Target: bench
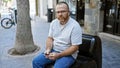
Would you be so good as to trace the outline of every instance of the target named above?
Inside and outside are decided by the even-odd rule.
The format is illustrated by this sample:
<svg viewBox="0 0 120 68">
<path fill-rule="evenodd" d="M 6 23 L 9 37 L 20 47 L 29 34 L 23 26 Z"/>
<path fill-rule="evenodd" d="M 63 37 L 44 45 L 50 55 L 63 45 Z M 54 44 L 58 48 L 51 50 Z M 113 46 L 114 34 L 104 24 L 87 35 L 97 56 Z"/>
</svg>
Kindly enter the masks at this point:
<svg viewBox="0 0 120 68">
<path fill-rule="evenodd" d="M 97 36 L 90 35 L 86 34 L 83 34 L 82 37 L 83 42 L 82 43 L 79 47 L 79 51 L 78 56 L 75 62 L 70 68 L 102 68 L 102 52 L 101 39 Z M 50 64 L 46 65 L 46 67 L 44 68 L 52 68 L 53 64 Z"/>
</svg>

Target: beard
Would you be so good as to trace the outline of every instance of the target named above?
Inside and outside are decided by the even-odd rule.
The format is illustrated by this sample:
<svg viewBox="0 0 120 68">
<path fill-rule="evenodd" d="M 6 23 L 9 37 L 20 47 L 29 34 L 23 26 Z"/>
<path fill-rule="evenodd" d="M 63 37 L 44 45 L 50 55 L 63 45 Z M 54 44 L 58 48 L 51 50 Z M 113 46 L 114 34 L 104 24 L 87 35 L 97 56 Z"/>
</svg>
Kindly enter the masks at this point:
<svg viewBox="0 0 120 68">
<path fill-rule="evenodd" d="M 66 19 L 62 16 L 61 16 L 57 18 L 59 19 L 57 20 L 63 21 Z"/>
<path fill-rule="evenodd" d="M 64 22 L 69 18 L 67 17 L 59 16 L 58 19 L 60 22 Z"/>
</svg>

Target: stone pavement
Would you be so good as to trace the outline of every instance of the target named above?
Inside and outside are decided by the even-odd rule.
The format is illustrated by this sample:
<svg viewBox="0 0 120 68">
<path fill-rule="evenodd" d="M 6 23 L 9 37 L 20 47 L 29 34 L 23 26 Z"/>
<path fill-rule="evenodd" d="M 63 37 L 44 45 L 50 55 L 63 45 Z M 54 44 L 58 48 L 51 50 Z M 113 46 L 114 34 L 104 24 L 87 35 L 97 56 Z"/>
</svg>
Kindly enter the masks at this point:
<svg viewBox="0 0 120 68">
<path fill-rule="evenodd" d="M 34 56 L 43 51 L 45 47 L 44 47 L 48 32 L 49 27 L 49 23 L 48 23 L 43 19 L 38 19 L 40 20 L 36 20 L 36 22 L 33 21 L 31 22 L 32 26 L 32 31 L 33 35 L 34 43 L 41 48 L 39 51 L 39 52 L 33 54 L 29 54 L 24 56 L 12 56 L 8 54 L 8 50 L 13 47 L 15 40 L 15 35 L 16 29 L 15 31 L 16 27 L 17 26 L 13 26 L 13 27 L 9 29 L 5 29 L 0 26 L 0 68 L 32 68 L 32 66 L 31 62 Z"/>
<path fill-rule="evenodd" d="M 103 68 L 120 68 L 120 40 L 118 40 L 118 39 L 109 37 L 108 35 L 100 34 L 100 35 L 102 42 L 102 54 L 103 52 L 102 58 L 103 64 Z M 120 39 L 120 37 L 117 38 L 119 38 Z"/>
<path fill-rule="evenodd" d="M 47 36 L 50 22 L 49 24 L 46 20 L 47 19 L 41 18 L 35 18 L 35 20 L 31 22 L 32 24 L 32 30 L 34 42 L 38 47 L 39 45 L 41 49 L 37 52 L 32 54 L 28 54 L 23 56 L 12 56 L 8 54 L 8 50 L 13 47 L 15 40 L 15 32 L 16 26 L 14 26 L 10 29 L 5 29 L 0 26 L 0 68 L 32 68 L 32 63 L 31 63 L 34 56 L 35 56 L 39 53 L 43 52 L 45 48 L 45 43 Z M 119 59 L 120 55 L 120 40 L 117 40 L 105 35 L 101 33 L 98 35 L 101 37 L 102 43 L 102 47 L 103 51 L 102 49 L 103 55 L 103 63 L 102 68 L 120 68 L 120 57 Z"/>
</svg>

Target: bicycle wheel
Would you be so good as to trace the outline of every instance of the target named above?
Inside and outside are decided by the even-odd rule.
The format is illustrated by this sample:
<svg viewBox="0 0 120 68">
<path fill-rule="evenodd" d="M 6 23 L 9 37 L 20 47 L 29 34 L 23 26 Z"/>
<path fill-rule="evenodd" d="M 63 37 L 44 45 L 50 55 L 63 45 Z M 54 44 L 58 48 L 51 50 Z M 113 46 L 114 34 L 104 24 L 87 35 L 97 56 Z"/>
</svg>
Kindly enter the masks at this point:
<svg viewBox="0 0 120 68">
<path fill-rule="evenodd" d="M 5 18 L 1 20 L 1 26 L 6 29 L 7 29 L 11 28 L 13 24 L 12 25 L 12 20 L 9 18 Z"/>
</svg>

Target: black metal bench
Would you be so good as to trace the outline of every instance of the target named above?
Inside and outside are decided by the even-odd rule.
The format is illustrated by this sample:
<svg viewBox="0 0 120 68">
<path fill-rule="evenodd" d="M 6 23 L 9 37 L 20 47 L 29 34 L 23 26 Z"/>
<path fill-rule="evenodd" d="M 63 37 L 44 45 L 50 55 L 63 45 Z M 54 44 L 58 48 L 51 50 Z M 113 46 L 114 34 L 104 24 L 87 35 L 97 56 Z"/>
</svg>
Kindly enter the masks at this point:
<svg viewBox="0 0 120 68">
<path fill-rule="evenodd" d="M 102 52 L 101 39 L 97 36 L 95 36 L 84 34 L 82 36 L 83 43 L 80 45 L 79 50 L 78 56 L 75 63 L 69 68 L 102 68 Z M 46 64 L 46 68 L 52 68 L 53 64 L 48 64 L 47 66 Z"/>
</svg>

